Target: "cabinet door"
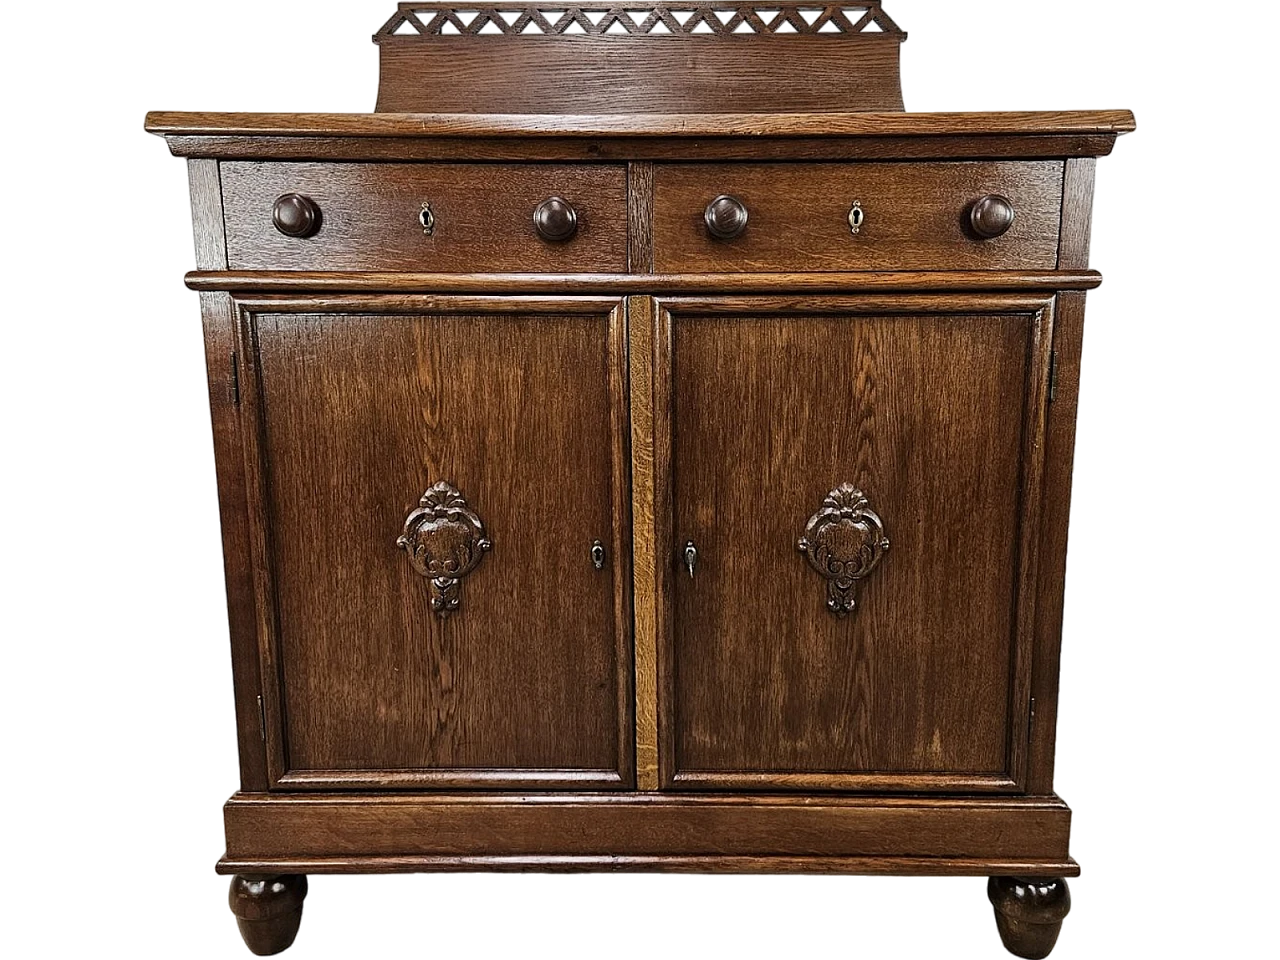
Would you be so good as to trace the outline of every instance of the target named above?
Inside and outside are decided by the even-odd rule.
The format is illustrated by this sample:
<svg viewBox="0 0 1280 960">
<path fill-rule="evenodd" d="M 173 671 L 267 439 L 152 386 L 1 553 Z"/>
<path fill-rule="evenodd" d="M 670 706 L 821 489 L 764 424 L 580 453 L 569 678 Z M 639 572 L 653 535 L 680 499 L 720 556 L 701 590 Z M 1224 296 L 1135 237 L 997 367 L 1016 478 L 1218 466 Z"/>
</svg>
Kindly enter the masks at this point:
<svg viewBox="0 0 1280 960">
<path fill-rule="evenodd" d="M 1050 360 L 1052 302 L 1042 297 L 674 300 L 658 311 L 658 433 L 671 445 L 668 622 L 659 632 L 661 773 L 667 787 L 911 791 L 1017 791 L 1024 782 L 1028 731 L 1033 588 Z"/>
<path fill-rule="evenodd" d="M 478 787 L 619 788 L 632 782 L 628 495 L 625 464 L 624 316 L 616 301 L 402 297 L 240 301 L 242 417 L 257 428 L 245 430 L 269 769 L 277 788 Z"/>
</svg>

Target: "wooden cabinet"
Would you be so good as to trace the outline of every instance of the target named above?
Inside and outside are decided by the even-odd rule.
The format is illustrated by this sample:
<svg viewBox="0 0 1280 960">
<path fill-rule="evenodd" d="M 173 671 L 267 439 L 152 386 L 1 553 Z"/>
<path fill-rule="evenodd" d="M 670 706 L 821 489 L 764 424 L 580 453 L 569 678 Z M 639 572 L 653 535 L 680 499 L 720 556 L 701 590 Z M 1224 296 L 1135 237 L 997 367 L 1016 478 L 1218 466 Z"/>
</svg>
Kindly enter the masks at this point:
<svg viewBox="0 0 1280 960">
<path fill-rule="evenodd" d="M 1130 113 L 902 114 L 896 56 L 904 35 L 880 7 L 653 6 L 645 16 L 598 3 L 558 12 L 511 2 L 469 11 L 431 2 L 402 8 L 380 33 L 383 113 L 364 115 L 150 114 L 147 126 L 190 164 L 198 269 L 187 278 L 202 300 L 226 567 L 242 783 L 224 809 L 232 908 L 253 951 L 284 950 L 297 933 L 308 874 L 480 869 L 876 873 L 986 876 L 1002 938 L 1021 957 L 1047 956 L 1068 908 L 1070 809 L 1054 792 L 1053 762 L 1070 480 L 1085 293 L 1101 282 L 1087 261 L 1094 165 L 1134 123 Z M 744 89 L 762 99 L 755 114 L 741 112 Z M 543 70 L 549 53 L 573 69 Z"/>
</svg>

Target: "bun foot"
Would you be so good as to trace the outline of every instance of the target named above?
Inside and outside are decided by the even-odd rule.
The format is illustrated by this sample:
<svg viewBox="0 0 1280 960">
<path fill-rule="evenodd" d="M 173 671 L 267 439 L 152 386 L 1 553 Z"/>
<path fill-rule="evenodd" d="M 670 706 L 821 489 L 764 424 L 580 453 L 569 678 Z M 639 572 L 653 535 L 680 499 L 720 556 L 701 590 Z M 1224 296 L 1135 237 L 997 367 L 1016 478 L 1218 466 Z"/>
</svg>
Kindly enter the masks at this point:
<svg viewBox="0 0 1280 960">
<path fill-rule="evenodd" d="M 300 925 L 304 898 L 307 892 L 307 878 L 301 875 L 292 875 L 269 877 L 249 877 L 236 875 L 232 879 L 229 896 L 229 902 L 245 944 L 254 955 L 265 956 L 280 953 L 293 944 Z"/>
<path fill-rule="evenodd" d="M 1066 880 L 1059 878 L 1023 879 L 1004 877 L 991 877 L 988 884 L 988 896 L 994 908 L 997 926 L 1004 945 L 1012 953 L 1027 960 L 1041 960 L 1049 955 L 1056 944 L 1063 921 L 1070 909 L 1070 896 Z"/>
</svg>

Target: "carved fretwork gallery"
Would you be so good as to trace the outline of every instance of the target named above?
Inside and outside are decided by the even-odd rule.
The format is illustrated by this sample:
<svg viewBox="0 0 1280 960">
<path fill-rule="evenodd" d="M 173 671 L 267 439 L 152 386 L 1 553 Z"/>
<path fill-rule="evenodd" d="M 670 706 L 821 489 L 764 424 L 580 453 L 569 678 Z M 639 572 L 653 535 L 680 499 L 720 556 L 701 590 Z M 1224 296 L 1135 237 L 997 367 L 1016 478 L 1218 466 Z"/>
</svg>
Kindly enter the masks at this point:
<svg viewBox="0 0 1280 960">
<path fill-rule="evenodd" d="M 1135 122 L 1128 111 L 906 114 L 898 68 L 905 34 L 877 3 L 760 5 L 693 1 L 641 5 L 405 2 L 375 36 L 381 63 L 376 112 L 360 115 L 151 113 L 146 126 L 189 164 L 198 264 L 186 282 L 201 294 L 223 531 L 241 782 L 224 809 L 231 907 L 248 948 L 261 956 L 285 950 L 298 934 L 309 874 L 469 870 L 984 875 L 1002 942 L 1018 957 L 1048 956 L 1070 906 L 1070 810 L 1054 791 L 1054 750 L 1070 483 L 1085 295 L 1101 281 L 1088 262 L 1094 165 Z"/>
</svg>

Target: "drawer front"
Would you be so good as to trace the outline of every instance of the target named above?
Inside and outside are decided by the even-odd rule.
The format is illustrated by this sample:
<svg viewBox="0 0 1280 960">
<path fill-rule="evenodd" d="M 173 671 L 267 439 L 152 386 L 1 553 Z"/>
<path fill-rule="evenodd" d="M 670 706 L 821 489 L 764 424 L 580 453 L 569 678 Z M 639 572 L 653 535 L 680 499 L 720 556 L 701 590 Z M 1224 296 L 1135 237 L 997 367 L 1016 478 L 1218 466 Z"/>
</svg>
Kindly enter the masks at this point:
<svg viewBox="0 0 1280 960">
<path fill-rule="evenodd" d="M 926 792 L 1017 792 L 1025 781 L 1036 554 L 1052 313 L 1049 301 L 901 297 L 794 302 L 692 300 L 675 303 L 661 316 L 673 350 L 665 406 L 671 429 L 671 621 L 659 661 L 667 664 L 669 686 L 661 703 L 663 785 L 683 789 L 753 789 Z"/>
<path fill-rule="evenodd" d="M 1064 168 L 1061 161 L 993 162 L 806 164 L 699 164 L 660 166 L 656 173 L 654 211 L 655 272 L 674 272 L 1049 269 L 1056 268 Z M 712 236 L 705 216 L 708 205 L 722 194 L 739 200 L 747 212 L 747 225 L 739 236 L 722 240 Z M 985 240 L 972 226 L 971 211 L 985 197 L 1003 197 L 1013 205 L 1014 222 L 1002 236 Z M 850 218 L 855 202 L 862 213 L 856 232 Z"/>
<path fill-rule="evenodd" d="M 626 170 L 620 165 L 375 164 L 236 162 L 221 164 L 229 267 L 240 270 L 478 272 L 625 272 L 627 261 Z M 569 239 L 549 240 L 540 235 L 533 219 L 541 203 L 557 197 L 569 202 L 576 216 L 576 231 Z M 309 236 L 286 236 L 273 221 L 278 199 L 295 193 L 311 202 L 317 215 Z"/>
</svg>

